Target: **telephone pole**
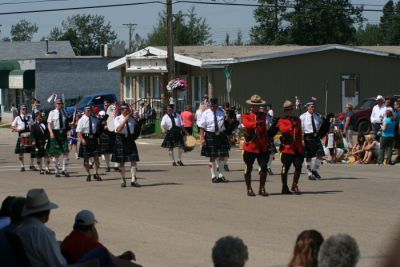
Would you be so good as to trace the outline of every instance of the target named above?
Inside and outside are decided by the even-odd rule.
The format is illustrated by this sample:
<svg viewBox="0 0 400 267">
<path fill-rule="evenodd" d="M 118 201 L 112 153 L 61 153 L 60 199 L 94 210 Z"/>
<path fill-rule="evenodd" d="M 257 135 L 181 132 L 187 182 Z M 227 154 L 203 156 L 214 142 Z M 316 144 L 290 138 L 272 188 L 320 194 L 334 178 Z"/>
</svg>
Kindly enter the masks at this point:
<svg viewBox="0 0 400 267">
<path fill-rule="evenodd" d="M 129 30 L 129 38 L 128 49 L 128 53 L 131 53 L 132 49 L 131 51 L 132 45 L 132 35 L 133 31 L 137 25 L 136 23 L 125 23 L 127 24 L 122 24 L 123 26 L 127 26 Z"/>
<path fill-rule="evenodd" d="M 175 73 L 174 52 L 173 31 L 173 17 L 172 4 L 172 0 L 166 0 L 167 16 L 167 48 L 168 46 L 167 53 L 167 59 L 168 79 L 169 81 L 175 78 Z"/>
</svg>

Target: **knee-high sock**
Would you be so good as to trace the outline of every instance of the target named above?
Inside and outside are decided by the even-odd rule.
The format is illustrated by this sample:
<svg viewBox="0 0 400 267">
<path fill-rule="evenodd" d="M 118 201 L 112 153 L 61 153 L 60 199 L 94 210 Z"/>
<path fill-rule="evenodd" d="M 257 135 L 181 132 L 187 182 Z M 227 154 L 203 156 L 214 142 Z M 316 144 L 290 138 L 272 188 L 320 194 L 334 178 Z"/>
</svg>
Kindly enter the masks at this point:
<svg viewBox="0 0 400 267">
<path fill-rule="evenodd" d="M 224 170 L 224 160 L 219 160 L 218 158 L 217 162 L 218 160 L 218 166 L 219 166 L 218 170 L 219 174 L 218 177 L 223 177 L 224 175 L 223 176 Z"/>
<path fill-rule="evenodd" d="M 179 147 L 178 150 L 178 161 L 181 161 L 182 156 L 183 152 L 183 151 L 182 147 Z"/>
<path fill-rule="evenodd" d="M 273 155 L 275 154 L 271 153 L 269 156 L 269 158 L 267 164 L 267 168 L 271 168 L 272 163 L 273 159 Z"/>
<path fill-rule="evenodd" d="M 83 163 L 84 167 L 84 168 L 87 173 L 87 175 L 90 175 L 89 160 L 84 160 L 84 165 Z"/>
<path fill-rule="evenodd" d="M 19 161 L 21 169 L 23 166 L 24 168 L 24 158 L 23 154 L 19 156 Z"/>
<path fill-rule="evenodd" d="M 52 158 L 55 169 L 55 172 L 58 173 L 59 173 L 59 156 L 56 156 Z"/>
<path fill-rule="evenodd" d="M 228 165 L 228 159 L 229 159 L 227 156 L 226 159 L 225 157 L 223 161 L 222 161 L 224 165 Z"/>
<path fill-rule="evenodd" d="M 172 162 L 176 162 L 175 161 L 174 149 L 170 150 L 169 149 L 169 154 L 172 160 Z"/>
<path fill-rule="evenodd" d="M 100 163 L 99 158 L 95 159 L 94 160 L 94 174 L 97 174 L 98 172 L 99 166 L 100 168 Z"/>
<path fill-rule="evenodd" d="M 317 158 L 316 158 L 313 165 L 312 170 L 316 170 L 315 171 L 319 170 L 321 164 L 321 160 Z"/>
<path fill-rule="evenodd" d="M 309 161 L 306 160 L 305 162 L 308 174 L 308 175 L 312 175 L 312 171 L 311 173 L 312 169 L 312 161 L 311 160 Z"/>
<path fill-rule="evenodd" d="M 66 171 L 68 166 L 69 159 L 69 155 L 67 154 L 63 154 L 63 162 L 62 171 Z"/>
<path fill-rule="evenodd" d="M 216 160 L 212 161 L 209 162 L 209 167 L 211 172 L 211 176 L 212 178 L 216 177 Z"/>
<path fill-rule="evenodd" d="M 131 181 L 134 182 L 136 181 L 136 166 L 134 163 L 131 167 Z"/>
<path fill-rule="evenodd" d="M 30 157 L 30 166 L 34 166 L 34 158 Z"/>
<path fill-rule="evenodd" d="M 48 157 L 44 157 L 45 164 L 46 170 L 49 170 L 49 158 Z"/>
<path fill-rule="evenodd" d="M 125 182 L 125 166 L 124 165 L 120 165 L 119 167 L 121 174 L 122 182 Z"/>
<path fill-rule="evenodd" d="M 37 163 L 40 171 L 41 169 L 42 171 L 42 158 L 37 158 Z"/>
<path fill-rule="evenodd" d="M 107 168 L 111 167 L 110 166 L 110 154 L 109 155 L 108 153 L 103 155 L 104 157 Z"/>
</svg>

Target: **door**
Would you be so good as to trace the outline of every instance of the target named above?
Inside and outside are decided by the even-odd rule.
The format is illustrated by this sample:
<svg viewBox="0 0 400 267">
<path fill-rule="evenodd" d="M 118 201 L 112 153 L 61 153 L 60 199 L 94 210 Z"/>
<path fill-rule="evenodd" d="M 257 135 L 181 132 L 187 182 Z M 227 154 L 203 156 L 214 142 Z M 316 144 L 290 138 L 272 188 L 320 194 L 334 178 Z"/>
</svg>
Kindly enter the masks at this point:
<svg viewBox="0 0 400 267">
<path fill-rule="evenodd" d="M 342 98 L 342 110 L 345 111 L 346 103 L 350 103 L 354 106 L 358 105 L 359 100 L 360 86 L 359 87 L 360 82 L 359 75 L 357 74 L 351 74 L 347 75 L 343 75 L 341 76 Z"/>
<path fill-rule="evenodd" d="M 208 91 L 206 78 L 203 76 L 193 76 L 192 79 L 192 101 L 193 109 L 196 110 L 201 102 L 203 101 L 203 96 L 208 93 L 206 92 Z"/>
</svg>

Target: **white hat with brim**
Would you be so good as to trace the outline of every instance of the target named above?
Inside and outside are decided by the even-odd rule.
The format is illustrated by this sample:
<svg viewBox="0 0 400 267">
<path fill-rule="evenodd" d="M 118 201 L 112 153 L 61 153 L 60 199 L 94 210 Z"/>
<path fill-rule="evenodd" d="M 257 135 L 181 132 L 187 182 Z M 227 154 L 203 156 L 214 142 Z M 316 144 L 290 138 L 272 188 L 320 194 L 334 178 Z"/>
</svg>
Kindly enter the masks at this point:
<svg viewBox="0 0 400 267">
<path fill-rule="evenodd" d="M 265 105 L 266 103 L 266 101 L 262 100 L 262 98 L 258 95 L 254 94 L 256 95 L 250 96 L 252 97 L 248 100 L 246 100 L 246 103 L 252 105 Z"/>
<path fill-rule="evenodd" d="M 30 191 L 29 189 L 26 199 L 26 203 L 22 211 L 22 216 L 25 216 L 36 213 L 49 210 L 58 208 L 58 205 L 49 201 L 48 197 L 44 189 L 31 189 Z"/>
<path fill-rule="evenodd" d="M 380 100 L 384 100 L 384 99 L 382 95 L 378 95 L 376 99 L 376 101 Z"/>
</svg>

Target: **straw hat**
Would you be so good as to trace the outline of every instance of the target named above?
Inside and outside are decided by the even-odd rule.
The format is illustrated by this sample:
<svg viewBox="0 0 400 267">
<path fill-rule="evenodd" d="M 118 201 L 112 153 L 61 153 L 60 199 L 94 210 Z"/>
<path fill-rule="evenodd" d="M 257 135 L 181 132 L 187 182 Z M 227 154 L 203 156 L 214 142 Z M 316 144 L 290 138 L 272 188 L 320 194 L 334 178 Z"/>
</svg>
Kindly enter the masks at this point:
<svg viewBox="0 0 400 267">
<path fill-rule="evenodd" d="M 32 189 L 28 191 L 26 199 L 26 203 L 22 211 L 22 216 L 33 214 L 38 212 L 45 211 L 58 208 L 58 205 L 49 201 L 48 197 L 44 189 Z"/>
<path fill-rule="evenodd" d="M 291 101 L 287 100 L 283 103 L 283 109 L 293 108 L 291 107 L 293 107 L 293 103 Z"/>
<path fill-rule="evenodd" d="M 254 96 L 253 94 L 249 100 L 246 100 L 246 103 L 252 105 L 262 105 L 266 104 L 266 101 L 262 100 L 262 99 L 259 95 L 255 94 Z"/>
</svg>

